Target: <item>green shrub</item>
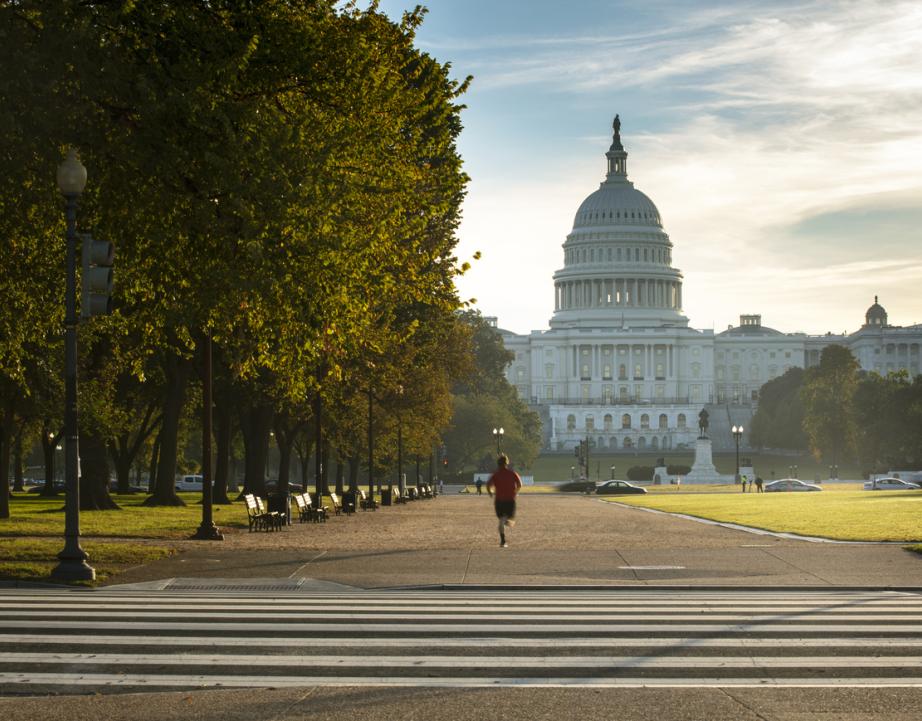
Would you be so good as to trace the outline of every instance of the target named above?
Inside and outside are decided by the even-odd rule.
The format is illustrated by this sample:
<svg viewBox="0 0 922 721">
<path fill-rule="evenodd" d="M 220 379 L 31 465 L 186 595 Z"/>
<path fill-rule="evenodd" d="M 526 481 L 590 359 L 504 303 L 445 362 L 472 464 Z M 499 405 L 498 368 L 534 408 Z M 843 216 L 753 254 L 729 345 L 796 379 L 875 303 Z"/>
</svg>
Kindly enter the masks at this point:
<svg viewBox="0 0 922 721">
<path fill-rule="evenodd" d="M 691 471 L 691 467 L 687 465 L 675 464 L 671 464 L 667 466 L 667 474 L 672 475 L 686 475 Z"/>
<path fill-rule="evenodd" d="M 654 467 L 650 466 L 633 466 L 627 470 L 627 476 L 628 480 L 637 481 L 649 481 L 653 479 L 654 473 Z"/>
</svg>

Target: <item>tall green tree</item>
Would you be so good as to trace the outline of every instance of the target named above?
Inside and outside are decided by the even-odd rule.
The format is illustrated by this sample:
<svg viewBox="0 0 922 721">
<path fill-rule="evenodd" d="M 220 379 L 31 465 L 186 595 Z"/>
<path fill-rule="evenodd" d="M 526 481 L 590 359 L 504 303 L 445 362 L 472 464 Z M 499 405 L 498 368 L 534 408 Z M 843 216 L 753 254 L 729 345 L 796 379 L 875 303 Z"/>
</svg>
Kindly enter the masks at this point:
<svg viewBox="0 0 922 721">
<path fill-rule="evenodd" d="M 795 367 L 788 370 L 784 374 L 765 383 L 760 390 L 758 408 L 752 420 L 751 435 L 751 443 L 757 447 L 781 449 L 806 450 L 809 444 L 804 429 L 804 408 L 801 394 L 804 378 L 804 369 Z"/>
<path fill-rule="evenodd" d="M 829 345 L 822 350 L 819 364 L 806 370 L 801 395 L 804 406 L 804 429 L 807 435 L 810 449 L 814 457 L 836 464 L 845 459 L 854 457 L 855 449 L 856 429 L 852 403 L 858 384 L 858 362 L 846 347 L 838 345 Z"/>
</svg>

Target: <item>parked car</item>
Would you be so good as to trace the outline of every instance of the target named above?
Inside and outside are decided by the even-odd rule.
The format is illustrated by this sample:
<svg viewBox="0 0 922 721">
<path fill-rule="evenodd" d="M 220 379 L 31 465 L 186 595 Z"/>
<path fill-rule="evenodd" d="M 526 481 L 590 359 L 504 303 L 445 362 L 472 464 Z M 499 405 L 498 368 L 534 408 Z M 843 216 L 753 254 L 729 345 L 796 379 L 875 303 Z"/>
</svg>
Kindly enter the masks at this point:
<svg viewBox="0 0 922 721">
<path fill-rule="evenodd" d="M 864 490 L 917 490 L 922 488 L 919 484 L 911 483 L 897 478 L 887 477 L 864 483 Z"/>
<path fill-rule="evenodd" d="M 63 493 L 66 489 L 65 483 L 62 481 L 53 481 L 53 493 Z M 26 491 L 29 493 L 42 493 L 45 489 L 45 483 L 43 479 L 39 485 L 32 486 Z"/>
<path fill-rule="evenodd" d="M 823 491 L 822 487 L 815 484 L 809 483 L 797 479 L 787 478 L 770 482 L 764 485 L 764 492 L 811 491 Z"/>
<path fill-rule="evenodd" d="M 646 494 L 647 490 L 643 488 L 626 481 L 616 480 L 610 480 L 597 485 L 595 490 L 596 494 L 601 495 L 632 494 Z"/>
<path fill-rule="evenodd" d="M 267 489 L 270 492 L 277 492 L 279 485 L 278 479 L 268 479 L 266 483 Z M 289 493 L 296 493 L 300 494 L 302 491 L 302 486 L 299 484 L 289 482 L 288 487 Z"/>
<path fill-rule="evenodd" d="M 201 492 L 203 488 L 203 477 L 200 475 L 185 475 L 180 478 L 175 487 L 177 491 L 190 492 L 196 491 Z"/>
</svg>

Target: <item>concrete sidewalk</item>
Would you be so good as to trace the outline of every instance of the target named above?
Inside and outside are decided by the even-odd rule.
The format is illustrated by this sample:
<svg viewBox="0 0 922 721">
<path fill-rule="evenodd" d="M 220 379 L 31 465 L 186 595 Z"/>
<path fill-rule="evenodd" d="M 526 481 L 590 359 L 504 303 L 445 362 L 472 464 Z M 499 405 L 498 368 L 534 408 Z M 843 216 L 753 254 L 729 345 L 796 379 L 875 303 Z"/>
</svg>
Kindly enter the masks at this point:
<svg viewBox="0 0 922 721">
<path fill-rule="evenodd" d="M 499 548 L 496 522 L 488 497 L 461 494 L 332 519 L 325 524 L 296 524 L 280 533 L 230 532 L 224 542 L 182 542 L 182 554 L 121 573 L 111 583 L 128 584 L 173 578 L 230 579 L 306 578 L 364 588 L 427 585 L 674 585 L 685 586 L 922 587 L 922 557 L 894 544 L 822 544 L 756 534 L 606 503 L 589 496 L 521 495 L 517 524 L 509 533 L 510 548 Z"/>
</svg>

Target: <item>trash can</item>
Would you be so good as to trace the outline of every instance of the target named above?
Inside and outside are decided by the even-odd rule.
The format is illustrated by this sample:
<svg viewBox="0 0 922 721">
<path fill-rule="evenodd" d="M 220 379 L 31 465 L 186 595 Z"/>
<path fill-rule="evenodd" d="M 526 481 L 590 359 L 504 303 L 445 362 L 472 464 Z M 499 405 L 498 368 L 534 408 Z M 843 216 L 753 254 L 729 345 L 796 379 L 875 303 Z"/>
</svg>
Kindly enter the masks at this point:
<svg viewBox="0 0 922 721">
<path fill-rule="evenodd" d="M 290 495 L 285 492 L 273 492 L 268 495 L 268 504 L 270 512 L 277 512 L 283 514 L 285 518 L 286 525 L 291 525 Z"/>
<path fill-rule="evenodd" d="M 393 502 L 393 497 L 392 488 L 389 486 L 381 489 L 381 506 L 391 506 Z"/>
<path fill-rule="evenodd" d="M 357 497 L 358 495 L 356 491 L 347 490 L 342 493 L 342 503 L 344 512 L 349 513 L 355 513 L 358 503 Z"/>
</svg>

